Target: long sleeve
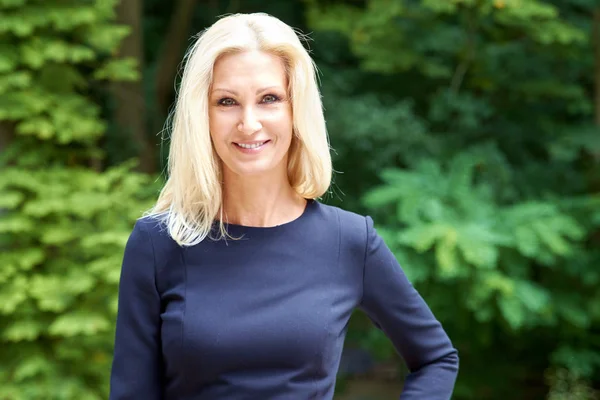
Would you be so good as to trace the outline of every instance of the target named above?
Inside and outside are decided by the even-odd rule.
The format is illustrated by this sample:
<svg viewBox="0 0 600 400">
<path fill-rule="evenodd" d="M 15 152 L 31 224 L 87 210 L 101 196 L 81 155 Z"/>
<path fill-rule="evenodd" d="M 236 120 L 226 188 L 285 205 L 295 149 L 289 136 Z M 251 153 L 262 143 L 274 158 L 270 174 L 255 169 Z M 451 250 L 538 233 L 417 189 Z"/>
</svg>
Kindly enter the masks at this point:
<svg viewBox="0 0 600 400">
<path fill-rule="evenodd" d="M 143 226 L 143 222 L 138 220 L 129 238 L 125 250 L 120 278 L 114 354 L 110 382 L 110 400 L 131 400 L 135 399 L 158 400 L 162 398 L 160 333 L 160 299 L 156 287 L 154 253 L 151 237 Z"/>
<path fill-rule="evenodd" d="M 367 216 L 367 239 L 364 270 L 363 295 L 360 309 L 364 310 L 373 322 L 386 333 L 406 363 L 410 371 L 407 377 L 400 400 L 446 400 L 451 398 L 458 370 L 458 354 L 440 323 L 436 319 L 428 306 L 409 281 L 392 253 L 374 228 L 372 219 Z"/>
</svg>

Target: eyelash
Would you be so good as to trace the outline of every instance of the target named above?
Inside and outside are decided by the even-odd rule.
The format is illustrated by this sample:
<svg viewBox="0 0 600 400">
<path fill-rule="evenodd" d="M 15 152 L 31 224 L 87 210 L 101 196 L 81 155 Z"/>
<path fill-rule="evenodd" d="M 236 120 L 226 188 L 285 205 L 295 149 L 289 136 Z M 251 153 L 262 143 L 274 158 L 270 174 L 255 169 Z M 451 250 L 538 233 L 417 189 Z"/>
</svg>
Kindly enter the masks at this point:
<svg viewBox="0 0 600 400">
<path fill-rule="evenodd" d="M 234 100 L 228 97 L 224 98 L 221 98 L 217 103 L 218 105 L 226 107 L 230 107 L 236 104 Z M 280 101 L 281 99 L 280 97 L 274 94 L 268 94 L 263 97 L 263 102 L 266 97 L 271 97 L 274 99 L 271 101 L 266 103 L 266 104 L 270 104 L 275 103 Z M 234 104 L 224 104 L 222 103 L 226 100 L 230 100 L 234 101 Z"/>
</svg>

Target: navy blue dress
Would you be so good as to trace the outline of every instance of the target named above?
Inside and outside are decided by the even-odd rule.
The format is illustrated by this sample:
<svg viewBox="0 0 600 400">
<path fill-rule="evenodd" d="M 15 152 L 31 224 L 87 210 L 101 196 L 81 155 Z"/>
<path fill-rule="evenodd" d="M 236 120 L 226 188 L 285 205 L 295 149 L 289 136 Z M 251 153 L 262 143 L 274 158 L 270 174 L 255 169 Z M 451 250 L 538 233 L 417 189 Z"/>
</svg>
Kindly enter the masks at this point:
<svg viewBox="0 0 600 400">
<path fill-rule="evenodd" d="M 229 225 L 228 230 L 234 236 L 244 236 L 239 240 L 206 240 L 195 246 L 180 248 L 154 219 L 147 217 L 137 221 L 126 246 L 121 275 L 114 359 L 111 374 L 110 400 L 121 400 L 332 399 L 347 323 L 354 309 L 360 308 L 386 333 L 410 369 L 401 398 L 405 400 L 450 400 L 458 369 L 457 352 L 440 324 L 407 278 L 393 255 L 376 232 L 371 219 L 310 200 L 303 214 L 296 220 L 279 226 L 266 228 Z"/>
</svg>

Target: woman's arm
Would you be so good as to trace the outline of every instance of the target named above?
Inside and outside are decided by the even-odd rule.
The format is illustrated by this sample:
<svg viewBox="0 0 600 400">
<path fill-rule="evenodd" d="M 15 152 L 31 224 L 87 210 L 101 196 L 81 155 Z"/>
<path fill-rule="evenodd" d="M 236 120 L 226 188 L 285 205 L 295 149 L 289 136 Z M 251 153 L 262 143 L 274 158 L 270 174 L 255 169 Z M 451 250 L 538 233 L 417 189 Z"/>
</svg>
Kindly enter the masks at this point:
<svg viewBox="0 0 600 400">
<path fill-rule="evenodd" d="M 130 236 L 125 249 L 120 279 L 114 355 L 110 381 L 110 400 L 157 400 L 162 399 L 162 383 L 160 333 L 160 299 L 156 286 L 154 252 L 151 237 L 144 227 L 142 222 L 138 220 Z"/>
<path fill-rule="evenodd" d="M 385 332 L 405 361 L 410 371 L 406 379 L 403 392 L 400 398 L 404 400 L 447 400 L 451 398 L 458 370 L 458 354 L 441 325 L 436 319 L 423 299 L 409 281 L 392 253 L 374 229 L 372 219 L 367 216 L 367 238 L 364 271 L 363 296 L 360 308 L 364 310 L 377 326 Z"/>
</svg>

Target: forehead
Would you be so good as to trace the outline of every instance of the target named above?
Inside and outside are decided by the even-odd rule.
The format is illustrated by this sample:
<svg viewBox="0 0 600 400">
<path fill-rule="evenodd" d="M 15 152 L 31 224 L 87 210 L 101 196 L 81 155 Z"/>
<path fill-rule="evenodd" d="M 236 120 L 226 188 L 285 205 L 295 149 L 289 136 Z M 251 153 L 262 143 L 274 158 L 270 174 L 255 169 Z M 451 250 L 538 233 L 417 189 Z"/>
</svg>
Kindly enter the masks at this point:
<svg viewBox="0 0 600 400">
<path fill-rule="evenodd" d="M 240 86 L 238 85 L 247 86 L 254 83 L 258 85 L 280 85 L 285 86 L 287 80 L 284 61 L 278 56 L 271 53 L 260 51 L 244 51 L 246 52 L 224 54 L 216 61 L 213 72 L 213 84 Z"/>
</svg>

